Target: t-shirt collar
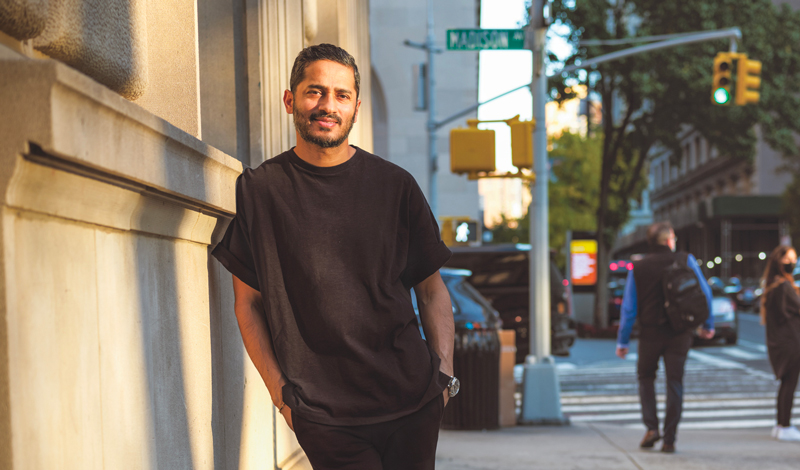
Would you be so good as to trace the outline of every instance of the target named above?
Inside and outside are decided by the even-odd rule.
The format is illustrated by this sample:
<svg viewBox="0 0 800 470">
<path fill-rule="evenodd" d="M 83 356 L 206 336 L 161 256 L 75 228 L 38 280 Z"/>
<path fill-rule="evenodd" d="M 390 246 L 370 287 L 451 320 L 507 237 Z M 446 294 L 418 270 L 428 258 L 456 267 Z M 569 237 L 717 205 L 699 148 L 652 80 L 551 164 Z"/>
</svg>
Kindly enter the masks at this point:
<svg viewBox="0 0 800 470">
<path fill-rule="evenodd" d="M 353 145 L 351 145 L 356 151 L 354 155 L 346 161 L 338 165 L 327 167 L 321 167 L 310 164 L 298 156 L 295 151 L 295 146 L 289 152 L 290 161 L 295 165 L 311 173 L 322 175 L 332 175 L 340 173 L 353 165 L 360 156 L 361 149 Z"/>
</svg>

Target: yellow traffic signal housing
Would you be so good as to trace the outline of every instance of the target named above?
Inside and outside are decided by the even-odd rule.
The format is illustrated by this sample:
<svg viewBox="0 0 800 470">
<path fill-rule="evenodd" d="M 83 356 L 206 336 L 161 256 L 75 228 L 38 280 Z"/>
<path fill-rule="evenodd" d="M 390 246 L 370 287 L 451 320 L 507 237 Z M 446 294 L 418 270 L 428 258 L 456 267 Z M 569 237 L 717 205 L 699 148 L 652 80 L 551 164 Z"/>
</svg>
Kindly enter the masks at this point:
<svg viewBox="0 0 800 470">
<path fill-rule="evenodd" d="M 746 54 L 739 54 L 739 59 L 737 63 L 737 78 L 735 98 L 736 105 L 742 105 L 758 103 L 760 99 L 759 89 L 761 84 L 761 80 L 760 76 L 762 68 L 762 62 L 748 59 Z"/>
<path fill-rule="evenodd" d="M 495 132 L 491 130 L 482 130 L 475 127 L 452 129 L 450 133 L 450 153 L 451 173 L 493 172 L 496 168 L 495 163 Z"/>
<path fill-rule="evenodd" d="M 714 62 L 712 92 L 712 103 L 719 105 L 731 105 L 731 100 L 732 79 L 731 75 L 735 53 L 725 52 L 721 52 L 716 55 Z"/>
<path fill-rule="evenodd" d="M 516 117 L 506 121 L 510 127 L 511 133 L 512 164 L 518 168 L 522 168 L 531 169 L 533 165 L 532 133 L 535 126 L 534 121 L 520 121 L 518 115 Z"/>
</svg>

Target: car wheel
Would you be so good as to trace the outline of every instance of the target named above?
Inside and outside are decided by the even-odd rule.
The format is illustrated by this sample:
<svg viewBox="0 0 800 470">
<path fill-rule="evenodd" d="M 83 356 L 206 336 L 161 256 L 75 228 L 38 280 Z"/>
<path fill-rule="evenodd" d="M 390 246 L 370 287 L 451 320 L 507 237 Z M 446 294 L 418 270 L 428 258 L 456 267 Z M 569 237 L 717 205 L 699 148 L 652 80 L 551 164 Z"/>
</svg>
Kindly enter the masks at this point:
<svg viewBox="0 0 800 470">
<path fill-rule="evenodd" d="M 738 339 L 738 335 L 736 334 L 731 334 L 725 338 L 725 343 L 728 345 L 732 345 L 736 344 Z"/>
</svg>

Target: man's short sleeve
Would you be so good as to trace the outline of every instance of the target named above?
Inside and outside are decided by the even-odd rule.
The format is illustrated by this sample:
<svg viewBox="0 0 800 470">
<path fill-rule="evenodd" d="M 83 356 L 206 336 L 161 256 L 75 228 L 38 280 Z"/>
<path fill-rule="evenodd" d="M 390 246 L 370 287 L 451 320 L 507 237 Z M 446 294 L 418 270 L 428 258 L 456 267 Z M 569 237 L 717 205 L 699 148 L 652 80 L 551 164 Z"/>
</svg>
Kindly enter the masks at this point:
<svg viewBox="0 0 800 470">
<path fill-rule="evenodd" d="M 212 255 L 227 269 L 238 278 L 254 289 L 259 290 L 258 279 L 255 270 L 255 265 L 252 253 L 246 214 L 243 209 L 244 205 L 242 185 L 242 176 L 240 175 L 236 183 L 236 207 L 237 213 L 229 225 L 223 238 L 212 251 Z"/>
<path fill-rule="evenodd" d="M 433 274 L 450 258 L 451 252 L 441 239 L 438 224 L 421 190 L 413 178 L 408 203 L 409 246 L 406 267 L 401 276 L 403 284 L 408 288 L 413 287 Z"/>
</svg>

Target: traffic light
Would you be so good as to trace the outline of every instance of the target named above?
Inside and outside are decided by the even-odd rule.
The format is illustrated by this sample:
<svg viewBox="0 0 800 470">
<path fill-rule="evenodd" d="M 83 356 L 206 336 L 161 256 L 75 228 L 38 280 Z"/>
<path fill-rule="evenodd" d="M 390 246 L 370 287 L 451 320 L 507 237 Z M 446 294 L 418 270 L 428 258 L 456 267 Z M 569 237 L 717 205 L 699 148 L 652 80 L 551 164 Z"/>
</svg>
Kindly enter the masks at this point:
<svg viewBox="0 0 800 470">
<path fill-rule="evenodd" d="M 714 60 L 712 95 L 712 102 L 719 105 L 730 105 L 731 101 L 732 78 L 731 76 L 734 57 L 735 53 L 725 52 L 719 52 Z"/>
<path fill-rule="evenodd" d="M 489 172 L 495 171 L 495 132 L 491 130 L 482 130 L 475 127 L 452 129 L 450 133 L 450 160 L 452 173 L 466 173 Z"/>
<path fill-rule="evenodd" d="M 736 105 L 742 105 L 758 103 L 760 98 L 759 88 L 761 84 L 761 80 L 760 76 L 762 68 L 762 62 L 748 59 L 746 54 L 739 54 L 739 58 L 737 64 L 737 78 L 735 98 Z"/>
<path fill-rule="evenodd" d="M 518 168 L 522 168 L 531 169 L 533 165 L 532 133 L 535 126 L 535 121 L 520 121 L 518 115 L 513 118 L 506 121 L 510 128 L 511 132 L 511 140 L 512 164 Z"/>
</svg>

